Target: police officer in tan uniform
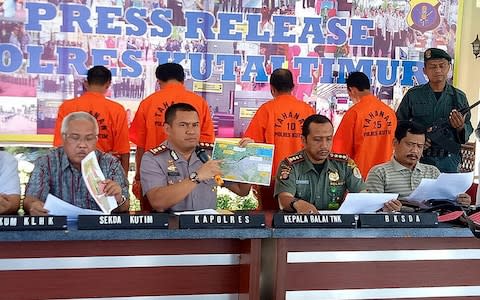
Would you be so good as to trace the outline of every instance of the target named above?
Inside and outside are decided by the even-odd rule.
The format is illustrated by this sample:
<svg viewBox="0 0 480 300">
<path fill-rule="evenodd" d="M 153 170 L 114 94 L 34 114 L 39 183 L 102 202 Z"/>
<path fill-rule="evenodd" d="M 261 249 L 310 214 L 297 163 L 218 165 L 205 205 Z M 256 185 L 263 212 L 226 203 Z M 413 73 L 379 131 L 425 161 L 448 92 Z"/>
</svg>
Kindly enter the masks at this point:
<svg viewBox="0 0 480 300">
<path fill-rule="evenodd" d="M 302 125 L 302 138 L 304 145 L 304 149 L 282 161 L 278 169 L 274 195 L 278 198 L 280 208 L 286 211 L 292 211 L 300 213 L 316 213 L 320 210 L 330 209 L 334 210 L 338 209 L 347 192 L 360 192 L 366 189 L 359 170 L 353 160 L 342 154 L 331 153 L 333 126 L 330 120 L 324 116 L 316 114 L 308 117 Z M 385 203 L 383 211 L 395 211 L 400 209 L 401 205 L 397 200 L 392 200 Z"/>
<path fill-rule="evenodd" d="M 210 155 L 212 144 L 199 143 L 200 133 L 200 126 L 198 114 L 194 107 L 185 103 L 172 104 L 166 111 L 164 128 L 167 135 L 167 140 L 159 146 L 150 150 L 143 155 L 140 169 L 142 188 L 152 208 L 158 212 L 169 211 L 216 209 L 216 181 L 212 178 L 216 175 L 221 175 L 220 160 L 209 160 L 204 163 L 199 159 L 195 151 L 197 146 L 207 149 Z M 225 183 L 226 187 L 240 196 L 246 196 L 250 190 L 250 184 L 232 183 Z"/>
</svg>

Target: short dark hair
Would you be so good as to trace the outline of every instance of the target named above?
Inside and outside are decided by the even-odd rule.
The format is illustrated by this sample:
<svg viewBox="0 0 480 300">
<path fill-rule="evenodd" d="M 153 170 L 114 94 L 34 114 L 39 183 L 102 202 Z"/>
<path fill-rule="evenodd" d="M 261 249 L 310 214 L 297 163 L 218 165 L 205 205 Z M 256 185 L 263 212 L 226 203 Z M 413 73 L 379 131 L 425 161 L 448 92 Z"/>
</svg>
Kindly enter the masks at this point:
<svg viewBox="0 0 480 300">
<path fill-rule="evenodd" d="M 310 131 L 309 127 L 311 123 L 322 124 L 328 123 L 332 125 L 333 128 L 333 125 L 330 119 L 322 115 L 318 114 L 313 114 L 306 118 L 302 126 L 302 136 L 304 136 L 306 138 L 310 132 Z"/>
<path fill-rule="evenodd" d="M 87 71 L 87 81 L 89 85 L 103 85 L 108 83 L 111 82 L 112 78 L 112 74 L 110 70 L 103 66 L 98 65 L 91 68 Z"/>
<path fill-rule="evenodd" d="M 347 88 L 356 87 L 359 91 L 370 90 L 370 81 L 366 74 L 362 72 L 353 72 L 348 75 L 346 81 Z"/>
<path fill-rule="evenodd" d="M 293 76 L 290 70 L 286 69 L 282 69 L 280 68 L 273 71 L 270 78 L 270 85 L 280 92 L 290 92 L 294 87 Z"/>
<path fill-rule="evenodd" d="M 407 121 L 403 120 L 398 122 L 397 127 L 395 131 L 395 138 L 399 143 L 407 134 L 407 132 L 413 134 L 421 135 L 425 135 L 427 133 L 426 128 L 426 127 L 419 123 L 412 121 Z"/>
<path fill-rule="evenodd" d="M 177 111 L 194 111 L 198 113 L 196 109 L 191 105 L 186 103 L 176 103 L 168 107 L 165 113 L 165 123 L 166 123 L 170 125 L 172 124 L 175 117 Z"/>
<path fill-rule="evenodd" d="M 175 63 L 165 63 L 157 66 L 155 73 L 156 77 L 159 81 L 166 82 L 170 80 L 176 80 L 180 82 L 184 82 L 185 78 L 185 75 L 183 67 L 179 64 Z"/>
</svg>

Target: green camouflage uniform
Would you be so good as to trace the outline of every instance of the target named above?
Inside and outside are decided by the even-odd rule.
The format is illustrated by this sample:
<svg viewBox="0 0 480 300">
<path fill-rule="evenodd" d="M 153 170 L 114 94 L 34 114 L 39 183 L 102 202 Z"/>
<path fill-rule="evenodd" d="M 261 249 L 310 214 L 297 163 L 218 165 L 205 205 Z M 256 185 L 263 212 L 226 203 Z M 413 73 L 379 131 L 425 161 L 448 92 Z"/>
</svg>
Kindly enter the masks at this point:
<svg viewBox="0 0 480 300">
<path fill-rule="evenodd" d="M 452 109 L 461 109 L 469 106 L 468 102 L 464 93 L 460 90 L 455 88 L 451 85 L 447 84 L 440 98 L 437 100 L 433 91 L 428 83 L 414 87 L 407 91 L 398 108 L 396 114 L 398 120 L 408 120 L 417 122 L 428 128 L 432 127 L 435 122 L 448 122 L 450 113 Z M 470 120 L 471 114 L 467 113 L 465 116 L 465 126 L 462 134 L 457 134 L 456 130 L 450 126 L 444 132 L 445 138 L 450 140 L 457 144 L 458 151 L 453 152 L 449 152 L 444 149 L 441 144 L 433 141 L 430 149 L 426 149 L 420 162 L 436 166 L 442 172 L 457 172 L 461 161 L 460 156 L 460 145 L 467 142 L 473 130 Z"/>
<path fill-rule="evenodd" d="M 361 174 L 354 161 L 343 154 L 339 154 L 331 153 L 325 162 L 322 170 L 319 174 L 303 150 L 283 160 L 277 173 L 274 196 L 276 197 L 280 192 L 287 192 L 292 194 L 296 198 L 307 201 L 315 205 L 317 209 L 321 210 L 330 209 L 337 209 L 344 198 L 346 192 L 359 192 L 365 189 L 365 185 L 361 177 Z"/>
</svg>

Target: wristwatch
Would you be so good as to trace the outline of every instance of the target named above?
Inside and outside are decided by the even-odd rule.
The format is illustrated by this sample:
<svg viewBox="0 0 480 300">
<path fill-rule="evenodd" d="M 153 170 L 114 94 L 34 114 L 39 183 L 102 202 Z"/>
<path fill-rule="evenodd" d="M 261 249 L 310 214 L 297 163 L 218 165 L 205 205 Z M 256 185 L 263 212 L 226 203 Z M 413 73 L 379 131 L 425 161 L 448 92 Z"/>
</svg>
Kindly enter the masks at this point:
<svg viewBox="0 0 480 300">
<path fill-rule="evenodd" d="M 196 172 L 192 172 L 189 176 L 189 177 L 191 181 L 196 183 L 199 184 L 201 182 L 198 177 L 198 173 Z"/>
<path fill-rule="evenodd" d="M 296 198 L 292 198 L 294 199 L 290 202 L 290 208 L 294 211 L 292 212 L 297 212 L 296 208 L 294 206 L 295 203 L 301 199 Z"/>
</svg>

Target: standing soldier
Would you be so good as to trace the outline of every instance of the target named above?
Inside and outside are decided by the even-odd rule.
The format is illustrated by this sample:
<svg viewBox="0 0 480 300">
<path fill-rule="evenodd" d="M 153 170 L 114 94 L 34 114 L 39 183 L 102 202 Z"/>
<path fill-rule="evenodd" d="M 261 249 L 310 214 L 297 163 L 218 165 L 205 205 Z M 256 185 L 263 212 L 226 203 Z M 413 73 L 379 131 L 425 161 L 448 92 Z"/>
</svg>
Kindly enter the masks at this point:
<svg viewBox="0 0 480 300">
<path fill-rule="evenodd" d="M 436 48 L 429 48 L 424 53 L 424 67 L 423 71 L 430 81 L 425 84 L 421 85 L 409 89 L 403 98 L 396 112 L 398 120 L 408 120 L 417 122 L 428 128 L 427 138 L 421 162 L 435 166 L 442 172 L 453 173 L 457 172 L 461 161 L 460 154 L 460 149 L 461 145 L 467 142 L 473 130 L 470 120 L 470 113 L 463 115 L 457 110 L 468 107 L 468 102 L 464 93 L 460 90 L 447 83 L 448 74 L 450 69 L 451 56 L 443 50 Z M 448 127 L 438 132 L 435 125 L 442 125 L 442 123 Z M 442 134 L 440 138 L 430 140 L 429 136 Z"/>
</svg>

